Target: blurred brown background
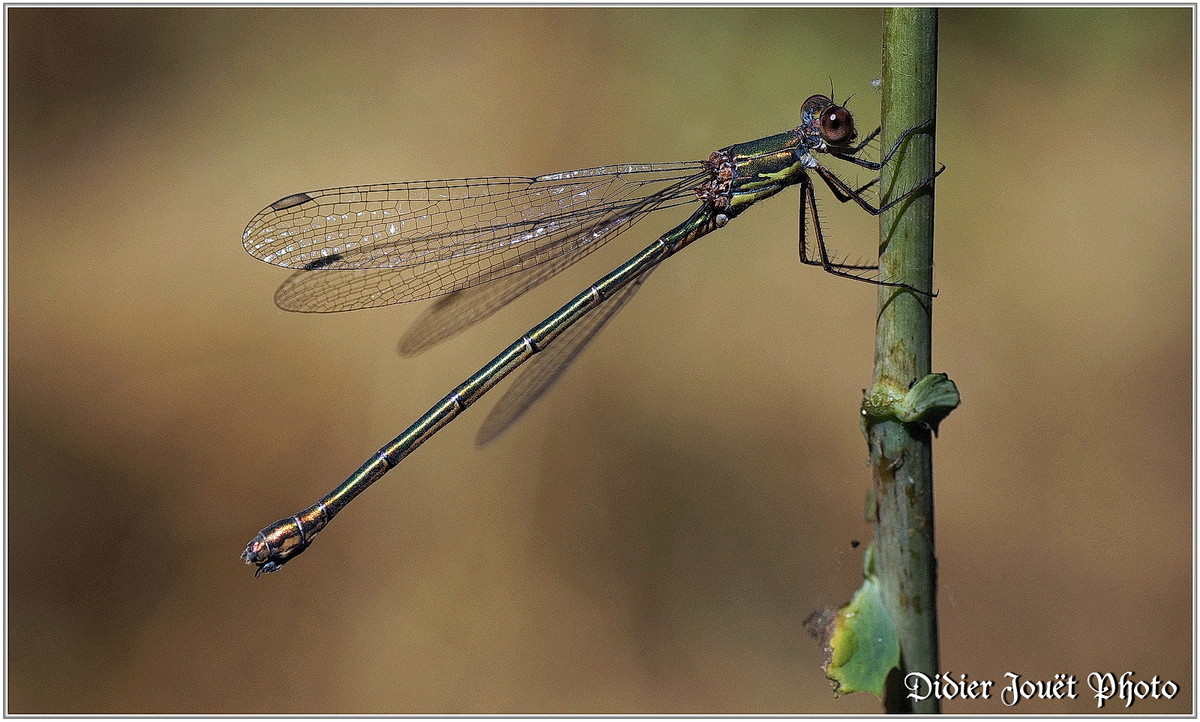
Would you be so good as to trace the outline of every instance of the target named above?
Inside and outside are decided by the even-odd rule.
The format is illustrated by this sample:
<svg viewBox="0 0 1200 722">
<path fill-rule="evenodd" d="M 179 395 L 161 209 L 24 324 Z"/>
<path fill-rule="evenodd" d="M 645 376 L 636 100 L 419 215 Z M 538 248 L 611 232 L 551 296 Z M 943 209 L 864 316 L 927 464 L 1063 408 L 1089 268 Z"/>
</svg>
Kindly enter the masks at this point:
<svg viewBox="0 0 1200 722">
<path fill-rule="evenodd" d="M 260 527 L 313 501 L 523 330 L 683 217 L 665 211 L 492 320 L 414 360 L 397 357 L 394 343 L 424 305 L 323 316 L 284 314 L 270 300 L 286 273 L 251 259 L 240 246 L 243 226 L 265 204 L 296 191 L 356 183 L 547 172 L 619 162 L 700 159 L 720 147 L 794 126 L 802 99 L 834 85 L 868 131 L 878 121 L 880 10 L 554 9 L 9 9 L 8 712 L 19 713 L 513 712 L 868 713 L 881 709 L 869 694 L 835 699 L 819 668 L 822 654 L 800 625 L 813 609 L 845 601 L 860 582 L 867 452 L 856 413 L 872 367 L 875 290 L 798 264 L 795 195 L 785 192 L 669 262 L 529 416 L 494 445 L 476 450 L 472 439 L 492 402 L 484 400 L 351 506 L 301 559 L 257 581 L 237 555 Z M 1192 711 L 1192 9 L 1172 9 L 945 10 L 941 23 L 937 277 L 934 368 L 955 378 L 965 398 L 935 444 L 943 669 L 977 679 L 1079 677 L 1075 702 L 947 702 L 947 712 L 1095 712 L 1085 675 L 1109 671 L 1176 681 L 1177 698 L 1103 712 Z M 831 245 L 853 256 L 870 254 L 878 224 L 822 194 Z"/>
</svg>

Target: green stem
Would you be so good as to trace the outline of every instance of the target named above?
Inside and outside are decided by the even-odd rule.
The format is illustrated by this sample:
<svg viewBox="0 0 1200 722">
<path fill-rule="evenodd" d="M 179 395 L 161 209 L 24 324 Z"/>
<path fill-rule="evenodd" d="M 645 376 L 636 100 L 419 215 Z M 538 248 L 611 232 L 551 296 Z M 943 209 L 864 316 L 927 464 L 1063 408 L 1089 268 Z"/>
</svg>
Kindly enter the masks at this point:
<svg viewBox="0 0 1200 722">
<path fill-rule="evenodd" d="M 899 673 L 890 680 L 884 704 L 889 712 L 940 713 L 940 703 L 934 697 L 920 702 L 908 699 L 900 683 L 909 672 L 921 672 L 932 678 L 938 671 L 931 433 L 926 426 L 886 419 L 868 426 L 877 507 L 876 564 L 883 599 L 899 637 L 901 656 Z M 882 148 L 888 148 L 905 129 L 936 117 L 937 9 L 904 8 L 884 10 Z M 931 299 L 901 288 L 880 286 L 873 396 L 877 398 L 903 398 L 912 384 L 931 372 Z M 901 281 L 919 289 L 932 290 L 934 193 L 932 184 L 881 216 L 880 274 L 883 279 Z M 910 138 L 884 170 L 881 183 L 881 202 L 921 183 L 935 173 L 933 122 Z"/>
</svg>

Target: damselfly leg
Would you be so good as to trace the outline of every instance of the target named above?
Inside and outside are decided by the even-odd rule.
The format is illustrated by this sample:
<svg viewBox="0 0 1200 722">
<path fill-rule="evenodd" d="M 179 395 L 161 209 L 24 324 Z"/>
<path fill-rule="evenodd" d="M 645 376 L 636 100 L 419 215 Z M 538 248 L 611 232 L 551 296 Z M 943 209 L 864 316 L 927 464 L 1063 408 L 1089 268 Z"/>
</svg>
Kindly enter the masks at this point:
<svg viewBox="0 0 1200 722">
<path fill-rule="evenodd" d="M 822 267 L 827 272 L 837 276 L 884 286 L 905 289 L 930 297 L 937 295 L 928 290 L 916 288 L 906 283 L 877 277 L 878 265 L 874 263 L 856 263 L 834 259 L 825 243 L 811 178 L 806 177 L 799 182 L 801 201 L 799 238 L 800 258 L 803 263 Z M 818 162 L 812 168 L 828 187 L 836 200 L 843 204 L 852 201 L 873 216 L 877 216 L 907 199 L 925 188 L 944 170 L 944 166 L 927 178 L 902 194 L 879 206 L 874 205 L 862 194 L 880 181 L 879 175 L 857 188 L 852 187 L 827 167 Z M 878 128 L 866 137 L 862 143 L 846 151 L 830 151 L 831 156 L 877 172 L 888 163 L 906 139 L 930 122 L 926 121 L 905 129 L 880 161 L 873 161 L 855 156 L 881 132 Z M 811 245 L 808 239 L 810 229 L 813 235 Z M 809 246 L 816 246 L 815 255 Z"/>
</svg>

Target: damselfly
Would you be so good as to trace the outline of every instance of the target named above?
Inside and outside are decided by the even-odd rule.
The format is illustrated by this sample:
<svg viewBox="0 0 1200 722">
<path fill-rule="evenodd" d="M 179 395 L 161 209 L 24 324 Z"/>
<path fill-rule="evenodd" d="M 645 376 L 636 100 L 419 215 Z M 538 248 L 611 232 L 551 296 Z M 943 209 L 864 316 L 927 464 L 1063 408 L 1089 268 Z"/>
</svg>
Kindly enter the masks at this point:
<svg viewBox="0 0 1200 722">
<path fill-rule="evenodd" d="M 878 128 L 858 144 L 851 112 L 827 97 L 815 94 L 802 104 L 801 125 L 784 133 L 720 149 L 704 161 L 606 166 L 529 178 L 499 177 L 355 186 L 294 194 L 272 203 L 251 220 L 242 238 L 249 253 L 262 261 L 296 270 L 277 291 L 274 301 L 285 310 L 328 313 L 441 297 L 401 340 L 401 353 L 416 353 L 487 317 L 527 291 L 566 269 L 653 211 L 700 201 L 693 215 L 538 324 L 456 388 L 315 505 L 262 529 L 241 556 L 261 573 L 274 571 L 307 548 L 315 536 L 344 506 L 515 369 L 541 352 L 502 399 L 479 431 L 480 444 L 492 439 L 520 417 L 554 382 L 607 321 L 630 299 L 658 264 L 692 242 L 725 225 L 755 203 L 797 184 L 801 200 L 800 259 L 832 274 L 929 295 L 928 290 L 877 277 L 877 266 L 840 262 L 831 258 L 823 239 L 811 173 L 818 175 L 840 203 L 851 201 L 875 216 L 926 186 L 940 172 L 877 208 L 862 195 L 878 178 L 856 189 L 819 162 L 821 153 L 876 172 L 924 122 L 905 130 L 878 163 L 857 156 L 879 133 Z"/>
</svg>

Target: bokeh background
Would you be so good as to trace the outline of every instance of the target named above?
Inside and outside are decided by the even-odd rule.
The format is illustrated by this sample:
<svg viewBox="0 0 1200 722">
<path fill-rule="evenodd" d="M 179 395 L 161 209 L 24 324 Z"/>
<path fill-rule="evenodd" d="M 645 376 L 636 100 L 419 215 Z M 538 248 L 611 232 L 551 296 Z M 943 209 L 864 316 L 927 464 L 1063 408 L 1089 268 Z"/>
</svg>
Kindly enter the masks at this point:
<svg viewBox="0 0 1200 722">
<path fill-rule="evenodd" d="M 239 239 L 247 220 L 270 201 L 300 190 L 393 180 L 540 173 L 619 162 L 691 159 L 793 126 L 804 97 L 835 87 L 867 130 L 877 123 L 881 11 L 834 9 L 8 9 L 8 257 L 7 710 L 11 713 L 873 713 L 881 707 L 869 694 L 834 698 L 803 622 L 812 610 L 844 602 L 860 583 L 864 496 L 871 483 L 857 407 L 872 372 L 875 291 L 798 264 L 794 194 L 765 203 L 667 263 L 529 416 L 495 444 L 478 450 L 472 441 L 491 401 L 465 414 L 346 510 L 304 557 L 260 580 L 237 557 L 258 528 L 311 503 L 518 334 L 683 216 L 666 211 L 484 324 L 413 360 L 397 356 L 394 344 L 424 304 L 318 317 L 275 309 L 271 293 L 287 273 L 249 258 Z M 1096 712 L 1085 676 L 1108 671 L 1176 681 L 1176 699 L 1106 705 L 1104 713 L 1193 711 L 1192 260 L 1193 10 L 1170 9 L 944 10 L 941 22 L 937 255 L 934 368 L 956 380 L 965 400 L 935 443 L 942 669 L 976 679 L 1078 677 L 1076 701 L 946 702 L 950 713 Z M 822 197 L 832 246 L 852 256 L 872 253 L 876 221 Z"/>
</svg>

